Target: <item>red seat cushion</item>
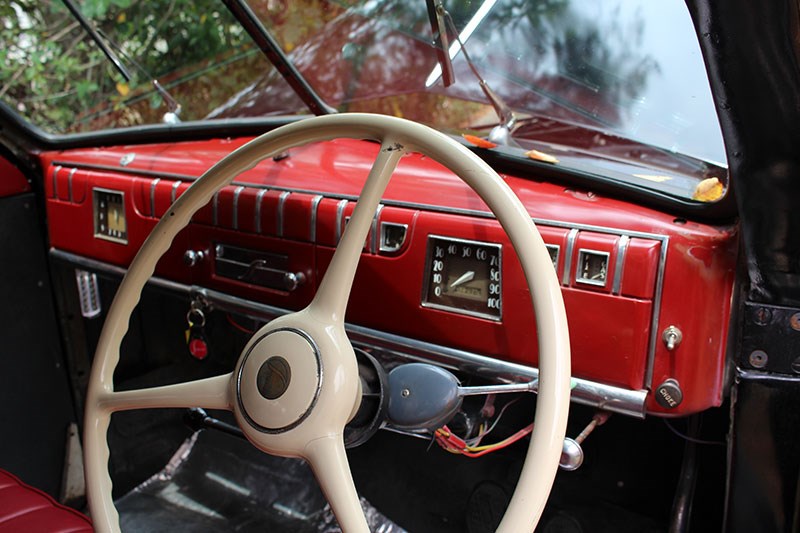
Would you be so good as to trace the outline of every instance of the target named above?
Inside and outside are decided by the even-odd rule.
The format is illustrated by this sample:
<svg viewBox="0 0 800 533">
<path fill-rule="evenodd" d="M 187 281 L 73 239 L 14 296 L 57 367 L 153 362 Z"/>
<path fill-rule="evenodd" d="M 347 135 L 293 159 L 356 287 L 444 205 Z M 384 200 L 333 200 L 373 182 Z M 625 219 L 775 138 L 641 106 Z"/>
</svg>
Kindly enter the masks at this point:
<svg viewBox="0 0 800 533">
<path fill-rule="evenodd" d="M 81 513 L 57 503 L 48 495 L 23 483 L 15 476 L 0 469 L 0 533 L 24 532 L 29 533 L 88 533 L 93 531 L 91 521 Z"/>
</svg>

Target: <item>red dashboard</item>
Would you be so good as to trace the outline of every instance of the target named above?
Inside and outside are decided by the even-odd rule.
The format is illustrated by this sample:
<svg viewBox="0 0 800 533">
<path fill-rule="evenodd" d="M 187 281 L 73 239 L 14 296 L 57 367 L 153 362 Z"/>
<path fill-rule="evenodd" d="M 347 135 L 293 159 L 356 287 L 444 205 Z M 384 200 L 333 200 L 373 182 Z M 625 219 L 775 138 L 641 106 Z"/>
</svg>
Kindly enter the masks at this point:
<svg viewBox="0 0 800 533">
<path fill-rule="evenodd" d="M 537 176 L 503 176 L 529 210 L 551 252 L 563 292 L 570 326 L 573 374 L 584 393 L 591 397 L 593 388 L 638 394 L 642 405 L 628 414 L 684 415 L 721 404 L 726 368 L 725 354 L 737 253 L 736 227 L 704 225 L 600 195 L 537 180 Z M 348 309 L 347 322 L 366 331 L 379 332 L 439 349 L 529 367 L 537 366 L 534 318 L 522 273 L 509 241 L 480 198 L 451 173 L 424 156 L 409 154 L 402 160 L 389 185 L 364 248 Z M 379 147 L 368 141 L 339 140 L 294 149 L 284 157 L 264 161 L 238 177 L 197 214 L 159 263 L 155 276 L 183 285 L 206 288 L 251 302 L 293 311 L 308 304 L 327 266 Z M 43 152 L 50 246 L 64 256 L 89 259 L 113 268 L 126 267 L 161 215 L 208 167 L 249 139 L 224 140 Z M 498 320 L 422 305 L 428 268 L 428 240 L 430 236 L 502 245 L 502 311 Z M 268 257 L 281 263 L 279 283 L 252 283 L 248 271 L 232 271 L 255 257 Z M 98 218 L 97 203 L 118 203 L 112 211 L 115 222 Z M 613 410 L 614 394 L 602 394 L 593 403 Z"/>
</svg>

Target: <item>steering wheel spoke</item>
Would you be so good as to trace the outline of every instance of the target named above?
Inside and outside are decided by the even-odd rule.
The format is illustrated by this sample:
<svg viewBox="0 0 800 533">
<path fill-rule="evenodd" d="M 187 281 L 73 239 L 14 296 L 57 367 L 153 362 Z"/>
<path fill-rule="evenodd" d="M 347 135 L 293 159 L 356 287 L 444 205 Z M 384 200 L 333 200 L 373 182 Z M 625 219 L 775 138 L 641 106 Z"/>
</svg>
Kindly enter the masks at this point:
<svg viewBox="0 0 800 533">
<path fill-rule="evenodd" d="M 379 153 L 370 171 L 351 218 L 337 247 L 331 262 L 310 307 L 314 311 L 323 317 L 329 317 L 333 322 L 343 323 L 345 310 L 363 245 L 368 235 L 373 217 L 390 178 L 405 150 L 399 142 L 386 138 L 382 143 Z"/>
<path fill-rule="evenodd" d="M 350 533 L 370 533 L 351 474 L 341 433 L 316 439 L 307 444 L 304 455 L 309 464 L 343 531 Z"/>
<path fill-rule="evenodd" d="M 194 381 L 149 388 L 115 392 L 109 392 L 101 393 L 97 400 L 100 407 L 111 412 L 149 408 L 184 408 L 199 407 L 209 409 L 217 409 L 232 410 L 231 386 L 232 373 L 222 375 Z"/>
</svg>

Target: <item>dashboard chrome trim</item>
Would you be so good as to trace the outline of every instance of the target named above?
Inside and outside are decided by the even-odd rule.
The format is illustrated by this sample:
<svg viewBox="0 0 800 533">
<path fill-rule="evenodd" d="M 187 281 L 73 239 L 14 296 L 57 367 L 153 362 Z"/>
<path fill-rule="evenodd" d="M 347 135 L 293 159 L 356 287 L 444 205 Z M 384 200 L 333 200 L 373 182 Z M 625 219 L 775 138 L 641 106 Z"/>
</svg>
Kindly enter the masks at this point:
<svg viewBox="0 0 800 533">
<path fill-rule="evenodd" d="M 244 186 L 239 186 L 235 188 L 233 194 L 232 217 L 232 230 L 238 230 L 238 211 L 239 199 L 240 195 L 245 188 Z"/>
<path fill-rule="evenodd" d="M 343 223 L 344 211 L 348 202 L 349 201 L 345 199 L 343 199 L 338 202 L 336 210 L 335 225 L 335 244 L 339 242 L 341 238 L 343 229 Z"/>
<path fill-rule="evenodd" d="M 262 203 L 264 195 L 269 191 L 265 188 L 259 191 L 256 196 L 255 204 L 254 219 L 254 226 L 256 234 L 261 234 L 261 217 Z"/>
<path fill-rule="evenodd" d="M 155 207 L 156 203 L 155 197 L 155 193 L 157 185 L 161 180 L 160 178 L 156 178 L 151 182 L 150 187 L 150 216 L 153 218 L 157 218 Z"/>
<path fill-rule="evenodd" d="M 183 181 L 178 180 L 173 182 L 171 191 L 170 196 L 171 203 L 172 205 L 176 201 L 178 189 Z"/>
<path fill-rule="evenodd" d="M 316 243 L 317 235 L 317 225 L 318 211 L 319 205 L 324 195 L 318 194 L 313 197 L 311 204 L 310 222 L 309 237 L 309 242 Z"/>
<path fill-rule="evenodd" d="M 371 223 L 370 232 L 370 253 L 375 254 L 377 253 L 378 243 L 378 224 L 381 212 L 384 208 L 383 204 L 379 203 L 376 209 L 376 211 Z"/>
<path fill-rule="evenodd" d="M 57 176 L 60 171 L 63 168 L 61 164 L 57 164 L 53 169 L 52 178 L 52 186 L 53 194 L 52 198 L 58 199 L 58 195 Z"/>
<path fill-rule="evenodd" d="M 570 285 L 571 275 L 575 244 L 579 231 L 577 228 L 571 228 L 567 236 L 564 265 L 564 271 L 562 277 L 562 285 Z"/>
<path fill-rule="evenodd" d="M 76 168 L 72 168 L 69 173 L 68 176 L 68 201 L 73 204 L 73 178 L 75 174 L 78 169 Z"/>
<path fill-rule="evenodd" d="M 621 235 L 616 244 L 616 252 L 615 265 L 612 288 L 611 293 L 618 296 L 621 292 L 622 279 L 624 274 L 624 264 L 628 247 L 630 243 L 630 237 L 627 235 Z"/>
<path fill-rule="evenodd" d="M 398 362 L 422 361 L 435 363 L 450 369 L 475 375 L 491 381 L 502 383 L 523 383 L 539 380 L 539 370 L 533 367 L 401 336 L 347 323 L 345 328 L 350 339 L 355 345 L 377 352 L 382 359 Z M 572 378 L 573 386 L 571 397 L 573 402 L 641 419 L 645 418 L 645 404 L 648 390 L 631 390 L 578 378 Z M 257 320 L 269 320 L 292 312 L 285 309 L 245 299 L 197 286 L 191 286 L 152 276 L 147 285 L 172 291 L 190 297 L 201 295 L 218 310 L 241 314 Z M 125 276 L 127 269 L 57 249 L 49 249 L 50 257 L 82 268 L 117 277 Z"/>
<path fill-rule="evenodd" d="M 281 238 L 283 237 L 284 233 L 284 213 L 286 200 L 290 196 L 291 192 L 289 191 L 283 191 L 279 196 L 277 209 L 276 216 L 276 235 Z"/>
</svg>

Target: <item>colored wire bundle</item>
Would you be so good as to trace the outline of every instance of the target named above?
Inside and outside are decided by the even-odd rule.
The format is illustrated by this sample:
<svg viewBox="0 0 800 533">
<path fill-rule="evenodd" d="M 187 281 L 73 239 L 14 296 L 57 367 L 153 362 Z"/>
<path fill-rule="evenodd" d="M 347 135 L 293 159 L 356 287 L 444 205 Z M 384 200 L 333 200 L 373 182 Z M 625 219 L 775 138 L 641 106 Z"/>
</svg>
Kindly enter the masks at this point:
<svg viewBox="0 0 800 533">
<path fill-rule="evenodd" d="M 441 428 L 437 429 L 434 435 L 437 443 L 441 447 L 450 453 L 463 455 L 472 458 L 476 458 L 501 449 L 506 447 L 523 438 L 531 433 L 533 428 L 533 423 L 507 438 L 494 444 L 473 446 L 463 439 L 452 433 L 446 425 Z"/>
</svg>

